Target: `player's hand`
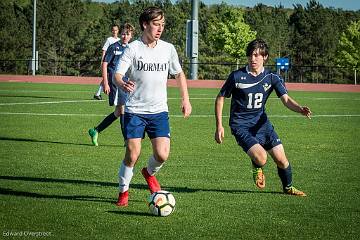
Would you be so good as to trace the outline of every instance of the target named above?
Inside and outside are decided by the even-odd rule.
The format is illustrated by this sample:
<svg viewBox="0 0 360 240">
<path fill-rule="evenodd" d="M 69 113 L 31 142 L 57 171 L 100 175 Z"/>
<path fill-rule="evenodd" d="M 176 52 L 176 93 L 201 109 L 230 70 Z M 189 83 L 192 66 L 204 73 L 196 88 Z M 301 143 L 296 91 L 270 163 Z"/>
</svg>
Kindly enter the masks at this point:
<svg viewBox="0 0 360 240">
<path fill-rule="evenodd" d="M 121 86 L 124 91 L 127 92 L 131 93 L 132 92 L 135 90 L 135 82 L 131 81 L 126 81 L 128 82 L 123 82 L 125 83 Z"/>
<path fill-rule="evenodd" d="M 181 108 L 184 118 L 188 118 L 190 115 L 192 111 L 192 107 L 189 100 L 184 100 L 183 99 Z"/>
<path fill-rule="evenodd" d="M 223 142 L 224 136 L 224 129 L 221 125 L 221 127 L 219 127 L 216 129 L 215 136 L 215 141 L 219 144 L 221 144 Z"/>
<path fill-rule="evenodd" d="M 110 88 L 106 80 L 105 82 L 104 79 L 101 81 L 101 84 L 103 88 L 103 92 L 107 95 L 109 95 L 110 91 Z"/>
<path fill-rule="evenodd" d="M 306 107 L 308 106 L 305 106 L 301 107 L 301 114 L 305 116 L 310 119 L 311 119 L 311 115 L 312 113 L 310 109 L 311 108 Z"/>
<path fill-rule="evenodd" d="M 108 84 L 104 84 L 103 87 L 104 90 L 103 90 L 106 95 L 109 95 L 110 91 L 111 91 L 109 85 Z"/>
<path fill-rule="evenodd" d="M 111 91 L 109 86 L 107 85 L 105 86 L 104 87 L 104 93 L 107 95 L 109 95 L 110 91 Z"/>
</svg>

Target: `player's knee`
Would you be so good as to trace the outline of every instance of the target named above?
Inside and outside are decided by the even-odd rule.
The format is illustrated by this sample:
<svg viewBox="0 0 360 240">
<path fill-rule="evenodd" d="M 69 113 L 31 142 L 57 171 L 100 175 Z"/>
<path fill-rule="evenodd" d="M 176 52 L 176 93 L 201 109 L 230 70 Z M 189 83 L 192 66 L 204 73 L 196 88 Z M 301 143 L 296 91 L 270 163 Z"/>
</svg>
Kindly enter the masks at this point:
<svg viewBox="0 0 360 240">
<path fill-rule="evenodd" d="M 277 166 L 280 168 L 284 169 L 288 167 L 289 166 L 289 162 L 287 158 L 285 157 L 286 158 L 276 159 L 274 160 Z"/>
<path fill-rule="evenodd" d="M 125 162 L 130 164 L 133 165 L 135 164 L 138 159 L 140 155 L 140 150 L 136 149 L 130 149 L 128 148 L 125 155 Z"/>
<path fill-rule="evenodd" d="M 260 151 L 262 152 L 257 152 L 255 155 L 254 153 L 253 160 L 258 166 L 264 166 L 266 164 L 267 158 L 267 154 L 264 150 L 264 152 Z"/>
<path fill-rule="evenodd" d="M 124 161 L 125 165 L 129 167 L 134 167 L 137 161 L 137 158 L 131 158 L 131 156 L 127 155 L 129 156 L 125 156 Z"/>
<path fill-rule="evenodd" d="M 169 151 L 164 150 L 159 152 L 158 152 L 154 154 L 156 160 L 160 162 L 164 162 L 168 159 L 169 155 Z"/>
<path fill-rule="evenodd" d="M 123 115 L 123 112 L 121 108 L 117 106 L 114 111 L 114 115 L 118 118 L 122 113 Z"/>
</svg>

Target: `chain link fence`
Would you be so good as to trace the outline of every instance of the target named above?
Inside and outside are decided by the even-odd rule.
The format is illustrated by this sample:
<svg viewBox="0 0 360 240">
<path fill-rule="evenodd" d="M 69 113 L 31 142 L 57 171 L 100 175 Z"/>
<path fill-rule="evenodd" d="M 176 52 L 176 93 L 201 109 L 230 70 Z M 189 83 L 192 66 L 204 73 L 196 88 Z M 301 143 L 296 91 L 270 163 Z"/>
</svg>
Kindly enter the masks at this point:
<svg viewBox="0 0 360 240">
<path fill-rule="evenodd" d="M 326 83 L 357 84 L 357 79 L 359 79 L 359 69 L 346 68 L 342 67 L 324 66 L 305 66 L 291 65 L 288 71 L 277 71 L 285 80 L 286 82 L 309 83 Z M 101 76 L 100 61 L 66 61 L 44 60 L 38 60 L 38 66 L 37 75 L 48 75 L 71 76 Z M 246 65 L 246 63 L 237 64 L 235 63 L 198 63 L 198 79 L 216 80 L 225 80 L 231 72 L 241 67 Z M 28 75 L 32 74 L 31 67 L 31 60 L 0 60 L 0 74 L 5 74 Z M 182 66 L 187 77 L 189 72 L 190 67 L 189 63 L 183 62 Z M 267 65 L 272 71 L 277 72 L 275 63 L 274 65 Z"/>
</svg>

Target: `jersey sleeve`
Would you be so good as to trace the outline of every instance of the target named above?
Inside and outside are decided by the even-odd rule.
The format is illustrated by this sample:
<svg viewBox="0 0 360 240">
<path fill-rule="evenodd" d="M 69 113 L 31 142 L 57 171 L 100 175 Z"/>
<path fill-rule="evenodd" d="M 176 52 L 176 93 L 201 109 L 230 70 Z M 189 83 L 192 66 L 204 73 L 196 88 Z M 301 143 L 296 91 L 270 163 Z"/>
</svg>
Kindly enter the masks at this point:
<svg viewBox="0 0 360 240">
<path fill-rule="evenodd" d="M 109 38 L 108 38 L 102 48 L 103 51 L 106 51 L 110 45 L 110 41 Z"/>
<path fill-rule="evenodd" d="M 182 72 L 182 68 L 180 64 L 177 52 L 174 46 L 172 44 L 170 48 L 171 49 L 169 67 L 169 72 L 171 75 L 175 75 L 181 72 Z"/>
<path fill-rule="evenodd" d="M 229 98 L 231 96 L 233 89 L 235 85 L 234 72 L 232 72 L 229 76 L 227 80 L 226 80 L 219 93 L 219 95 L 224 97 Z"/>
<path fill-rule="evenodd" d="M 129 46 L 127 46 L 124 51 L 117 64 L 116 69 L 116 73 L 120 73 L 121 75 L 125 76 L 132 63 L 133 57 L 134 59 L 134 54 L 132 50 Z"/>
<path fill-rule="evenodd" d="M 114 44 L 112 45 L 110 45 L 106 51 L 103 62 L 105 62 L 109 63 L 115 55 L 114 52 Z"/>
<path fill-rule="evenodd" d="M 279 98 L 283 95 L 288 93 L 287 89 L 286 88 L 284 80 L 279 76 L 275 74 L 272 74 L 272 84 L 276 93 Z"/>
</svg>

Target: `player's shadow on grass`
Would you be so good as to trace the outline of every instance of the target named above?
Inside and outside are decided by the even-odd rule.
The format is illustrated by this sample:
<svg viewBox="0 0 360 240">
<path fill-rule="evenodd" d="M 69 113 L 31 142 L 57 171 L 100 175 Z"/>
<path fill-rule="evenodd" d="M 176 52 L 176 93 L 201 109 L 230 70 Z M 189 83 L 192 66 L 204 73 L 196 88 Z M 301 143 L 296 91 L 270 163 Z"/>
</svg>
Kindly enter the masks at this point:
<svg viewBox="0 0 360 240">
<path fill-rule="evenodd" d="M 93 144 L 89 143 L 88 144 L 82 143 L 77 143 L 65 142 L 55 141 L 43 140 L 26 138 L 22 138 L 6 137 L 1 137 L 0 135 L 0 141 L 4 140 L 5 141 L 11 141 L 26 142 L 30 142 L 47 143 L 57 144 L 70 145 L 86 146 L 90 146 L 93 147 Z M 121 147 L 121 145 L 102 145 L 105 147 Z"/>
<path fill-rule="evenodd" d="M 150 213 L 146 212 L 138 212 L 122 210 L 118 210 L 120 211 L 107 211 L 107 213 L 116 214 L 122 215 L 137 216 L 146 216 L 153 217 L 155 216 Z"/>
<path fill-rule="evenodd" d="M 4 180 L 25 181 L 46 183 L 56 183 L 82 185 L 88 185 L 104 187 L 111 187 L 118 188 L 118 183 L 111 182 L 97 181 L 89 180 L 67 179 L 46 178 L 32 177 L 10 176 L 0 176 L 0 179 Z M 258 194 L 283 194 L 282 192 L 268 191 L 251 190 L 235 189 L 211 189 L 197 188 L 179 187 L 169 186 L 163 185 L 161 189 L 176 193 L 189 193 L 202 192 L 200 191 L 207 192 L 216 192 L 234 194 L 243 194 L 247 193 Z M 145 184 L 131 184 L 130 187 L 134 189 L 143 190 L 148 190 L 148 186 Z"/>
<path fill-rule="evenodd" d="M 68 184 L 85 185 L 89 185 L 107 187 L 118 187 L 118 183 L 107 182 L 99 181 L 86 180 L 70 179 L 64 179 L 50 178 L 32 177 L 12 176 L 0 176 L 0 179 L 4 180 L 25 181 L 31 182 L 52 183 L 63 183 Z M 145 186 L 144 184 L 144 188 L 145 190 Z"/>
<path fill-rule="evenodd" d="M 20 98 L 35 98 L 44 99 L 48 99 L 59 98 L 59 97 L 43 96 L 39 96 L 23 95 L 0 95 L 0 97 L 5 97 Z"/>
<path fill-rule="evenodd" d="M 167 191 L 181 193 L 181 192 L 185 192 L 189 193 L 202 191 L 205 192 L 217 192 L 221 193 L 238 194 L 252 193 L 255 194 L 284 194 L 281 192 L 271 191 L 267 191 L 253 190 L 233 189 L 200 189 L 196 188 L 178 187 L 170 187 L 164 185 L 163 187 L 162 185 L 162 189 Z"/>
<path fill-rule="evenodd" d="M 42 140 L 26 138 L 22 138 L 4 137 L 0 137 L 0 142 L 1 140 L 10 141 L 28 142 L 51 143 L 58 144 L 72 145 L 76 145 L 87 146 L 91 144 L 88 144 L 76 143 L 62 142 L 56 141 Z"/>
<path fill-rule="evenodd" d="M 34 193 L 32 192 L 15 190 L 7 188 L 1 188 L 0 186 L 0 195 L 6 195 L 22 197 L 26 197 L 44 199 L 57 199 L 62 200 L 83 201 L 96 202 L 115 203 L 114 199 L 105 198 L 93 196 L 83 195 L 55 195 L 38 193 Z"/>
</svg>

